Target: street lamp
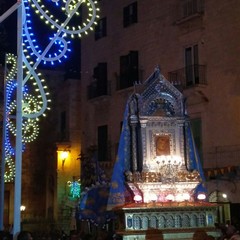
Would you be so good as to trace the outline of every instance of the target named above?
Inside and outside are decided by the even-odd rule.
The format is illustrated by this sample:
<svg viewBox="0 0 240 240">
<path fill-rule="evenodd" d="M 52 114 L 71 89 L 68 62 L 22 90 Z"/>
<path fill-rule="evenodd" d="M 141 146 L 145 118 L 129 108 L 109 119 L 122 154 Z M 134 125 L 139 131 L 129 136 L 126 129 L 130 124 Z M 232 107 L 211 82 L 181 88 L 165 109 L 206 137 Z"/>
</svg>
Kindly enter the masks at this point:
<svg viewBox="0 0 240 240">
<path fill-rule="evenodd" d="M 21 226 L 21 230 L 22 228 L 23 214 L 23 213 L 26 209 L 26 206 L 22 205 L 20 206 L 21 218 L 21 224 L 20 222 Z"/>
<path fill-rule="evenodd" d="M 68 157 L 69 153 L 69 151 L 64 151 L 66 150 L 60 152 L 60 158 L 62 162 L 62 170 L 64 170 L 64 166 L 65 162 Z"/>
</svg>

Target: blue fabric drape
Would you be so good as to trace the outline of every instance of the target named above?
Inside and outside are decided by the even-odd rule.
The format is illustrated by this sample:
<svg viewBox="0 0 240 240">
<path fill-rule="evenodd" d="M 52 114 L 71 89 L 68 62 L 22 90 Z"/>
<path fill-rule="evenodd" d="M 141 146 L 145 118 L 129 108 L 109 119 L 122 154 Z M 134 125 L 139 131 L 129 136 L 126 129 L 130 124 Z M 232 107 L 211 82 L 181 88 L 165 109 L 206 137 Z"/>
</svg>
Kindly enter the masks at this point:
<svg viewBox="0 0 240 240">
<path fill-rule="evenodd" d="M 195 145 L 195 144 L 192 131 L 191 128 L 189 121 L 186 125 L 187 139 L 189 153 L 189 157 L 190 169 L 188 170 L 195 170 L 199 172 L 200 176 L 202 181 L 205 181 L 205 178 L 200 159 L 198 151 Z"/>
<path fill-rule="evenodd" d="M 114 166 L 113 173 L 111 181 L 109 196 L 108 201 L 108 209 L 111 209 L 117 206 L 123 205 L 127 200 L 130 195 L 127 191 L 125 184 L 124 172 L 128 170 L 129 170 L 130 160 L 130 131 L 128 122 L 129 112 L 129 107 L 128 103 L 127 103 L 124 114 L 124 118 L 123 123 L 120 139 L 118 150 L 117 158 Z"/>
</svg>

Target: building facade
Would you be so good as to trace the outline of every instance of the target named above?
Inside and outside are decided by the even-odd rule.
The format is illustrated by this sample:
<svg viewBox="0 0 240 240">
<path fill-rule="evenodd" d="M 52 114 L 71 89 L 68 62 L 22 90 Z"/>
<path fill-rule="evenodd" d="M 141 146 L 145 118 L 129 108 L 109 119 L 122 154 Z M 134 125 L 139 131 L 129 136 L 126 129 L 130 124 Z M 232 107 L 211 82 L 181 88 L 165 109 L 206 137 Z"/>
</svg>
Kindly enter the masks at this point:
<svg viewBox="0 0 240 240">
<path fill-rule="evenodd" d="M 80 160 L 79 158 L 81 150 L 80 145 L 80 97 L 80 78 L 74 75 L 70 75 L 66 76 L 65 71 L 54 71 L 45 69 L 41 71 L 48 85 L 51 102 L 48 107 L 52 110 L 47 111 L 45 118 L 40 119 L 39 128 L 39 136 L 32 142 L 27 144 L 22 155 L 22 196 L 21 203 L 23 207 L 21 214 L 21 222 L 23 230 L 38 231 L 42 231 L 43 228 L 46 233 L 50 231 L 60 231 L 62 228 L 67 234 L 71 230 L 76 229 L 75 217 L 73 217 L 76 205 L 79 198 Z M 4 190 L 4 226 L 7 230 L 12 225 L 14 216 L 14 181 L 5 183 Z M 5 172 L 9 170 L 6 164 Z M 4 108 L 0 113 L 3 115 Z M 1 83 L 3 83 L 3 74 Z"/>
<path fill-rule="evenodd" d="M 61 224 L 65 215 L 71 218 L 72 201 L 68 201 L 69 193 L 68 181 L 77 180 L 81 174 L 80 167 L 79 154 L 96 150 L 100 167 L 105 171 L 110 180 L 118 148 L 118 143 L 122 125 L 124 108 L 129 95 L 133 93 L 135 88 L 148 78 L 155 68 L 159 67 L 164 77 L 180 90 L 186 98 L 187 109 L 190 116 L 195 139 L 202 161 L 207 181 L 209 199 L 214 202 L 231 202 L 223 212 L 231 212 L 232 218 L 239 215 L 240 196 L 239 192 L 240 134 L 239 120 L 240 90 L 238 83 L 240 76 L 240 44 L 240 17 L 238 11 L 240 7 L 240 2 L 236 0 L 223 1 L 183 0 L 162 1 L 158 0 L 127 0 L 115 1 L 99 0 L 100 18 L 93 32 L 81 40 L 81 83 L 76 77 L 65 79 L 62 73 L 55 73 L 45 72 L 46 79 L 49 84 L 52 102 L 51 111 L 41 123 L 40 135 L 36 141 L 28 145 L 23 157 L 23 178 L 22 203 L 27 207 L 22 215 L 27 227 L 28 223 L 43 219 L 58 219 Z M 6 222 L 11 225 L 13 218 L 13 184 L 9 183 L 5 185 L 6 211 Z M 62 157 L 61 152 L 69 152 L 68 157 Z M 227 220 L 230 215 L 224 215 L 221 221 Z"/>
<path fill-rule="evenodd" d="M 116 155 L 123 117 L 124 107 L 129 96 L 137 85 L 141 84 L 153 72 L 154 68 L 158 66 L 165 77 L 184 94 L 190 118 L 195 139 L 206 175 L 209 199 L 214 202 L 231 202 L 231 208 L 227 207 L 226 214 L 219 221 L 226 221 L 229 217 L 230 211 L 235 219 L 234 212 L 239 211 L 240 196 L 238 190 L 240 186 L 239 177 L 240 132 L 239 119 L 240 90 L 237 83 L 240 77 L 239 58 L 240 48 L 239 44 L 240 36 L 240 18 L 237 10 L 240 6 L 240 2 L 235 0 L 225 1 L 181 0 L 161 1 L 157 0 L 139 1 L 126 0 L 114 1 L 100 0 L 99 5 L 101 10 L 98 24 L 88 38 L 83 38 L 81 44 L 81 78 L 82 82 L 81 93 L 81 124 L 82 128 L 81 137 L 82 151 L 86 152 L 91 146 L 96 146 L 99 164 L 111 178 L 111 171 Z"/>
</svg>

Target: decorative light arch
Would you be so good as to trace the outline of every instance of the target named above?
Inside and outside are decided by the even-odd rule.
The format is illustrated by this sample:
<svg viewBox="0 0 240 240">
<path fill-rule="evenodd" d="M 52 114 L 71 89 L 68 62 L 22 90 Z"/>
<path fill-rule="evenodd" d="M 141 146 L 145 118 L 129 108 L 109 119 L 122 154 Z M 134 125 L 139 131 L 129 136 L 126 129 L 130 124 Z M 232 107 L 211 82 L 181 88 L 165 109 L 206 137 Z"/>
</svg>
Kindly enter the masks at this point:
<svg viewBox="0 0 240 240">
<path fill-rule="evenodd" d="M 22 92 L 23 90 L 22 109 L 22 152 L 25 148 L 25 144 L 33 141 L 39 135 L 39 117 L 45 116 L 46 111 L 50 109 L 48 105 L 51 100 L 48 98 L 49 94 L 47 86 L 38 69 L 40 63 L 53 65 L 56 63 L 60 63 L 65 59 L 67 59 L 68 55 L 71 51 L 71 39 L 76 36 L 80 37 L 84 34 L 88 34 L 88 30 L 93 30 L 93 25 L 96 24 L 96 18 L 99 18 L 98 14 L 99 10 L 97 6 L 97 1 L 89 0 L 48 0 L 45 5 L 43 0 L 23 0 L 22 5 L 23 9 L 22 14 L 23 30 L 22 28 L 23 46 L 22 44 L 23 73 Z M 6 116 L 5 141 L 5 171 L 4 178 L 5 182 L 10 182 L 14 180 L 15 172 L 15 162 L 14 164 L 15 149 L 13 145 L 14 141 L 12 140 L 16 135 L 16 117 L 17 105 L 16 101 L 17 77 L 17 57 L 9 53 L 6 58 L 7 73 L 6 80 L 6 107 L 5 112 Z M 50 25 L 51 35 L 46 46 L 41 48 L 34 33 L 33 17 L 37 17 L 43 21 L 46 25 Z M 80 21 L 81 15 L 80 7 L 86 7 L 88 15 L 84 21 L 77 25 L 72 20 L 77 17 Z M 58 11 L 57 16 L 53 15 L 47 7 L 47 3 L 54 11 Z"/>
</svg>

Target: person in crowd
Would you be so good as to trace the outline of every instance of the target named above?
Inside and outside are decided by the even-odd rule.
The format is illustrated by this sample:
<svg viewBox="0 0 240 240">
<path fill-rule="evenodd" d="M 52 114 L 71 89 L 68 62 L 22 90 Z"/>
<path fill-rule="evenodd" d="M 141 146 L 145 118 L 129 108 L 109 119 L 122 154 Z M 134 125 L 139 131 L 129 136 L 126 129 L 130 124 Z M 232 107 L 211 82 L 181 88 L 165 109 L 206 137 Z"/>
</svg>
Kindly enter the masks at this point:
<svg viewBox="0 0 240 240">
<path fill-rule="evenodd" d="M 26 231 L 20 231 L 20 232 L 17 237 L 17 240 L 32 240 L 32 236 L 30 232 Z"/>
<path fill-rule="evenodd" d="M 10 240 L 10 234 L 6 231 L 1 230 L 0 233 L 0 240 Z"/>
<path fill-rule="evenodd" d="M 240 236 L 238 230 L 233 226 L 228 230 L 227 231 L 227 236 L 229 240 L 240 240 Z"/>
<path fill-rule="evenodd" d="M 12 240 L 12 235 L 8 229 L 4 230 L 1 230 L 0 233 L 0 240 Z"/>
</svg>

